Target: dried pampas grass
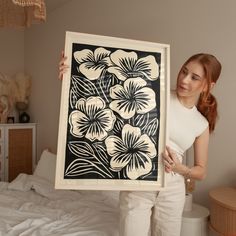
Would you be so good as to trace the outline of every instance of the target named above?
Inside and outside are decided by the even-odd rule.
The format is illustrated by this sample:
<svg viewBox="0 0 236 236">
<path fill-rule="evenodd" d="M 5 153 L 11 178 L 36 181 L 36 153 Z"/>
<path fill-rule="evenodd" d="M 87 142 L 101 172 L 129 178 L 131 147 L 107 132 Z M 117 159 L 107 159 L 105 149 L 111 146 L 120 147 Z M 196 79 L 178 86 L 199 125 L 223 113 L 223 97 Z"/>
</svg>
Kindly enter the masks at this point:
<svg viewBox="0 0 236 236">
<path fill-rule="evenodd" d="M 0 73 L 0 121 L 1 123 L 5 123 L 6 118 L 13 108 L 16 103 L 19 102 L 23 103 L 28 104 L 31 91 L 31 78 L 30 76 L 23 73 L 17 73 L 15 76 L 11 77 Z"/>
<path fill-rule="evenodd" d="M 15 102 L 21 102 L 28 103 L 28 100 L 30 95 L 31 89 L 31 80 L 30 76 L 23 73 L 17 73 L 14 78 L 13 80 L 14 84 L 15 96 Z"/>
</svg>

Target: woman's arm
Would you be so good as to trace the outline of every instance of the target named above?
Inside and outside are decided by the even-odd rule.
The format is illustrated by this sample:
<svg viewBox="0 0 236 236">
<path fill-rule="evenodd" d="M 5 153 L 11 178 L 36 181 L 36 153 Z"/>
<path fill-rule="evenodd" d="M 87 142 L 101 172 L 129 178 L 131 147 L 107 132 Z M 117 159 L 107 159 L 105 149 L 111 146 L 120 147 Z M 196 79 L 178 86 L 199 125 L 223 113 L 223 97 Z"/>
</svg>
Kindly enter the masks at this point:
<svg viewBox="0 0 236 236">
<path fill-rule="evenodd" d="M 191 170 L 190 177 L 196 179 L 201 180 L 205 178 L 206 177 L 207 167 L 208 155 L 209 137 L 209 128 L 208 128 L 197 138 L 196 139 L 194 143 L 194 167 L 191 168 Z"/>
<path fill-rule="evenodd" d="M 197 180 L 201 180 L 205 178 L 206 174 L 207 164 L 208 155 L 209 135 L 209 130 L 208 128 L 198 137 L 197 137 L 194 143 L 194 166 L 190 168 L 180 162 L 176 154 L 173 150 L 168 147 L 166 149 L 166 153 L 163 154 L 163 159 L 165 167 L 166 172 L 168 172 L 168 173 L 172 171 L 180 174 L 186 177 L 187 178 L 192 178 Z"/>
</svg>

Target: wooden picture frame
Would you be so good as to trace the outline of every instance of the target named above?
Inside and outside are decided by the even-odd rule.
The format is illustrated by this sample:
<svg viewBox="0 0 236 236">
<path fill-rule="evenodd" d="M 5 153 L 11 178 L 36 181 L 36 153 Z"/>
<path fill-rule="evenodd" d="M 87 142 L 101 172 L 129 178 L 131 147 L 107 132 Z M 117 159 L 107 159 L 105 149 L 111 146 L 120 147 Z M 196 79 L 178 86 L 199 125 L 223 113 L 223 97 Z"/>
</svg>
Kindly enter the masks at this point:
<svg viewBox="0 0 236 236">
<path fill-rule="evenodd" d="M 169 96 L 170 45 L 135 40 L 71 32 L 66 32 L 65 47 L 66 64 L 70 66 L 68 72 L 64 74 L 62 84 L 57 155 L 56 175 L 55 188 L 60 189 L 116 190 L 132 190 L 136 191 L 159 190 L 165 186 L 165 173 L 160 155 L 164 151 L 168 137 L 167 123 Z"/>
</svg>

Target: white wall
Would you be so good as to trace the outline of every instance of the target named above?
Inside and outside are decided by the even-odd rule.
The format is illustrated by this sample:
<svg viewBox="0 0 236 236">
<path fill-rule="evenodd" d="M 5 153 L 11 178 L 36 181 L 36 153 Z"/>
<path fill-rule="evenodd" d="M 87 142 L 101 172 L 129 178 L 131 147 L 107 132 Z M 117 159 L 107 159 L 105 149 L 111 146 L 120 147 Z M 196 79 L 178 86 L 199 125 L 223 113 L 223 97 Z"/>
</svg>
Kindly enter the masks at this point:
<svg viewBox="0 0 236 236">
<path fill-rule="evenodd" d="M 24 69 L 24 31 L 20 30 L 17 31 L 13 30 L 0 29 L 0 72 L 4 74 L 12 75 L 17 72 L 25 70 Z"/>
<path fill-rule="evenodd" d="M 22 30 L 2 29 L 0 29 L 0 74 L 7 76 L 10 78 L 16 74 L 14 73 L 20 72 L 24 72 L 24 31 Z M 18 112 L 14 109 L 12 113 L 8 115 L 16 116 L 15 117 L 15 122 L 18 122 Z"/>
<path fill-rule="evenodd" d="M 65 5 L 57 9 L 48 15 L 47 23 L 27 30 L 25 36 L 25 63 L 27 71 L 33 75 L 33 88 L 31 102 L 31 115 L 38 124 L 38 154 L 44 147 L 50 147 L 56 152 L 61 82 L 57 78 L 60 53 L 64 46 L 64 38 L 66 30 L 136 39 L 171 44 L 171 74 L 172 86 L 174 86 L 177 72 L 182 63 L 191 55 L 198 52 L 207 52 L 216 55 L 223 65 L 223 69 L 221 78 L 215 89 L 215 94 L 218 98 L 220 117 L 216 131 L 212 136 L 210 144 L 208 176 L 205 181 L 198 183 L 194 195 L 194 200 L 203 204 L 208 205 L 207 190 L 220 185 L 236 185 L 235 137 L 236 129 L 236 111 L 233 103 L 236 99 L 236 81 L 235 77 L 236 71 L 235 61 L 236 55 L 236 33 L 235 28 L 236 16 L 235 12 L 236 4 L 234 0 L 223 1 L 219 0 L 200 0 L 196 1 L 182 0 L 175 1 L 171 0 L 122 0 L 118 1 L 114 0 L 71 0 Z"/>
</svg>

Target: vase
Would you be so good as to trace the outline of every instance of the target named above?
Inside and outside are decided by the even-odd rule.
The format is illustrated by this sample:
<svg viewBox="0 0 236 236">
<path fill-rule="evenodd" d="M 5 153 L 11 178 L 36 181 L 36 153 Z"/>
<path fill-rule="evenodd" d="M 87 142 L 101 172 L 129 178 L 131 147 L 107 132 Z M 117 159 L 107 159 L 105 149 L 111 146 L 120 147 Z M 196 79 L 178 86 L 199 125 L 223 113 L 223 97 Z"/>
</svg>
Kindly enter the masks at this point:
<svg viewBox="0 0 236 236">
<path fill-rule="evenodd" d="M 26 111 L 28 107 L 28 103 L 22 102 L 16 102 L 15 106 L 19 113 L 19 122 L 22 123 L 28 123 L 30 121 L 30 117 L 28 113 Z"/>
<path fill-rule="evenodd" d="M 19 122 L 22 123 L 28 123 L 30 121 L 30 117 L 29 114 L 25 113 L 27 112 L 22 112 L 19 116 Z"/>
</svg>

